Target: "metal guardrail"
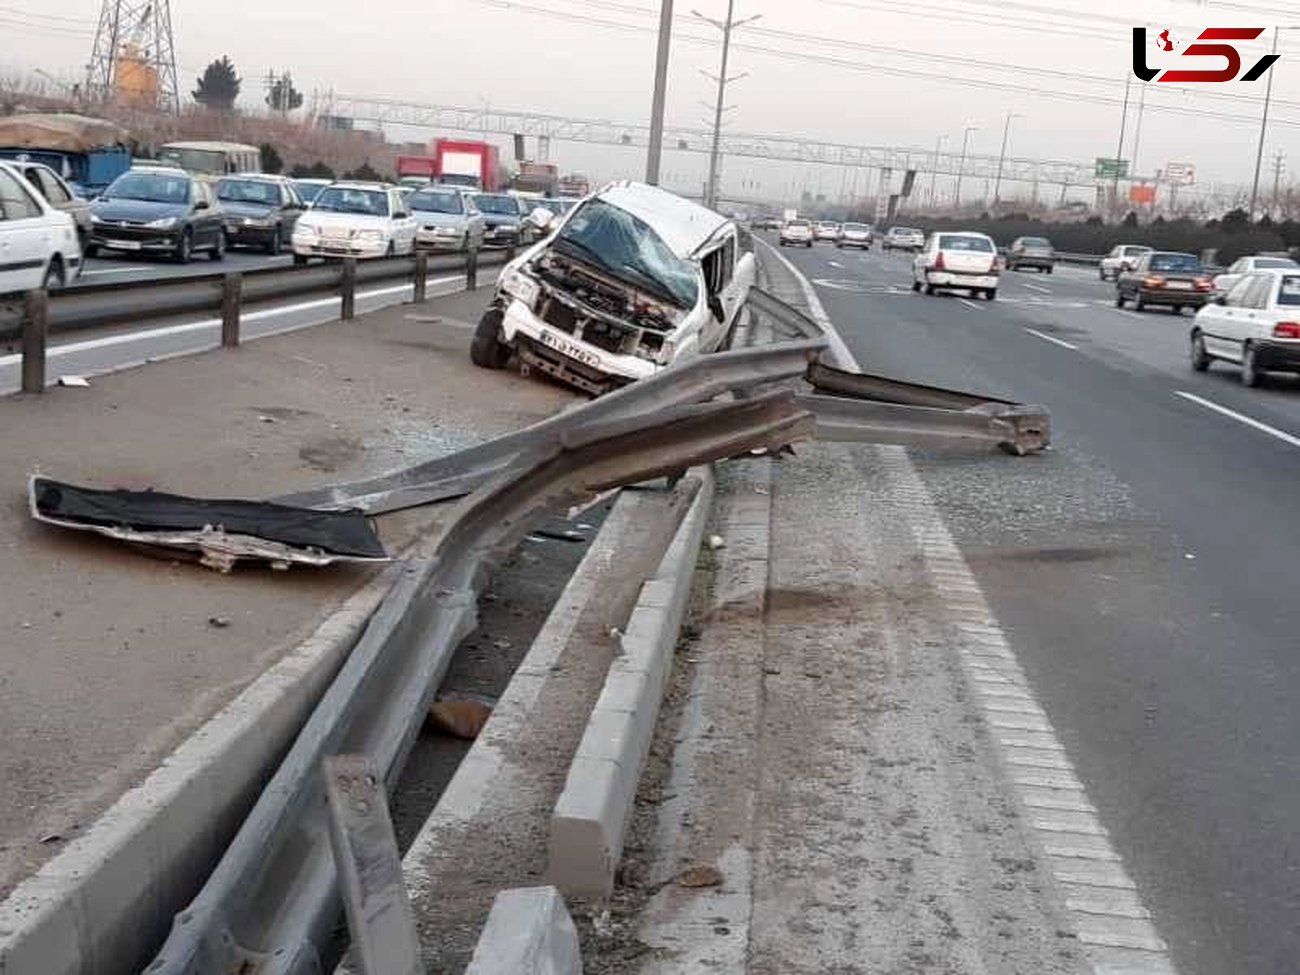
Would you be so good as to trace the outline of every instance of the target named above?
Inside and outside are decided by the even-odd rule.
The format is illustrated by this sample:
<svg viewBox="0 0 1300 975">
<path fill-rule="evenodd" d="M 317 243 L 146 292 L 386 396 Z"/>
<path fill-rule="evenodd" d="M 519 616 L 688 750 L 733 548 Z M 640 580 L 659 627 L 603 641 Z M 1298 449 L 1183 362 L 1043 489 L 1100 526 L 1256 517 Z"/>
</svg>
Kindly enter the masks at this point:
<svg viewBox="0 0 1300 975">
<path fill-rule="evenodd" d="M 352 258 L 324 265 L 192 275 L 146 282 L 114 282 L 47 293 L 43 291 L 29 292 L 24 298 L 17 321 L 0 325 L 0 339 L 22 337 L 24 392 L 39 393 L 45 384 L 44 356 L 49 334 L 130 323 L 135 324 L 176 316 L 205 312 L 219 313 L 222 319 L 222 346 L 238 346 L 240 317 L 244 310 L 306 295 L 338 295 L 342 319 L 353 318 L 358 287 L 395 281 L 412 281 L 415 300 L 424 301 L 426 280 L 434 272 L 464 270 L 468 289 L 477 288 L 479 267 L 500 265 L 511 258 L 514 251 L 491 251 L 468 255 L 430 255 L 423 252 L 410 257 L 358 262 Z"/>
</svg>

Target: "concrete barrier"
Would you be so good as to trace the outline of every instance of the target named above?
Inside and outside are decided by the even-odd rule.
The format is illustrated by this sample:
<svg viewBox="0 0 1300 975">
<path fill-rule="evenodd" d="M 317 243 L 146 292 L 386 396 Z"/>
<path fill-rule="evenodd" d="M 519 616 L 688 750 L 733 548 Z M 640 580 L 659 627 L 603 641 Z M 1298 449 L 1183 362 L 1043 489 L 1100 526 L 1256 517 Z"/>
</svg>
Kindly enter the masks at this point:
<svg viewBox="0 0 1300 975">
<path fill-rule="evenodd" d="M 0 971 L 6 975 L 113 975 L 142 969 L 165 937 L 175 915 L 190 902 L 344 660 L 395 577 L 393 567 L 353 595 L 305 641 L 279 661 L 172 753 L 142 784 L 128 792 L 62 852 L 16 888 L 0 906 Z"/>
<path fill-rule="evenodd" d="M 621 641 L 621 653 L 614 659 L 575 756 L 551 820 L 548 845 L 548 878 L 568 896 L 603 898 L 612 893 L 615 871 L 621 858 L 625 832 L 671 670 L 672 657 L 690 595 L 695 564 L 711 506 L 714 484 L 712 473 L 705 470 L 700 491 L 653 578 L 645 583 Z"/>
<path fill-rule="evenodd" d="M 582 964 L 577 931 L 560 894 L 553 886 L 502 891 L 497 895 L 472 959 L 465 975 L 582 975 Z"/>
</svg>

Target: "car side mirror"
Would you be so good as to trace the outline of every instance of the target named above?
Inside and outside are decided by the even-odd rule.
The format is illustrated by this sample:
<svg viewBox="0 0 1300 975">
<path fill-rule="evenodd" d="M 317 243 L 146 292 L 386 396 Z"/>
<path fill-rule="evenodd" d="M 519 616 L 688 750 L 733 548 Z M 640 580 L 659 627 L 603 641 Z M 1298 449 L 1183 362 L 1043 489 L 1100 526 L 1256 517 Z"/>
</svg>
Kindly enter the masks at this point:
<svg viewBox="0 0 1300 975">
<path fill-rule="evenodd" d="M 394 218 L 399 220 L 404 219 L 408 219 L 411 215 L 411 213 L 407 211 L 399 211 L 394 214 Z"/>
<path fill-rule="evenodd" d="M 211 206 L 207 200 L 198 200 L 194 205 L 194 211 L 210 210 Z"/>
<path fill-rule="evenodd" d="M 1223 306 L 1228 305 L 1228 297 L 1225 293 L 1213 296 L 1212 303 Z"/>
</svg>

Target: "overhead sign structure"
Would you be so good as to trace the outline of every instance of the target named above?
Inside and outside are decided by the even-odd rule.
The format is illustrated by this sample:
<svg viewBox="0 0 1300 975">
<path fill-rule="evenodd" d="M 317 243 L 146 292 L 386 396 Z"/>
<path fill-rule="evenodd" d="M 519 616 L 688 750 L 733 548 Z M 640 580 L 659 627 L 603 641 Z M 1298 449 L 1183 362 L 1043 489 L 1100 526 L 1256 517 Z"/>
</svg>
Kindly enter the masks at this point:
<svg viewBox="0 0 1300 975">
<path fill-rule="evenodd" d="M 1094 174 L 1097 179 L 1127 178 L 1129 171 L 1129 160 L 1099 157 L 1095 159 Z"/>
</svg>

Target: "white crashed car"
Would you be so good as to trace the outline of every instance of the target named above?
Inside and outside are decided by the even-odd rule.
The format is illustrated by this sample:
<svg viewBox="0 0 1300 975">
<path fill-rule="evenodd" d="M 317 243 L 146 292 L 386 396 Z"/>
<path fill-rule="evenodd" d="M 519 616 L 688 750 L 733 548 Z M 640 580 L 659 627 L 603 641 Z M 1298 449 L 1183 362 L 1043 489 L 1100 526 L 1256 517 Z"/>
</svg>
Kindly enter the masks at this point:
<svg viewBox="0 0 1300 975">
<path fill-rule="evenodd" d="M 493 301 L 481 319 L 471 346 L 472 362 L 486 368 L 504 368 L 513 354 L 524 364 L 595 396 L 651 375 L 681 358 L 722 348 L 755 280 L 754 255 L 741 252 L 737 224 L 717 213 L 660 188 L 630 181 L 608 185 L 548 227 L 550 235 L 503 268 Z"/>
</svg>

